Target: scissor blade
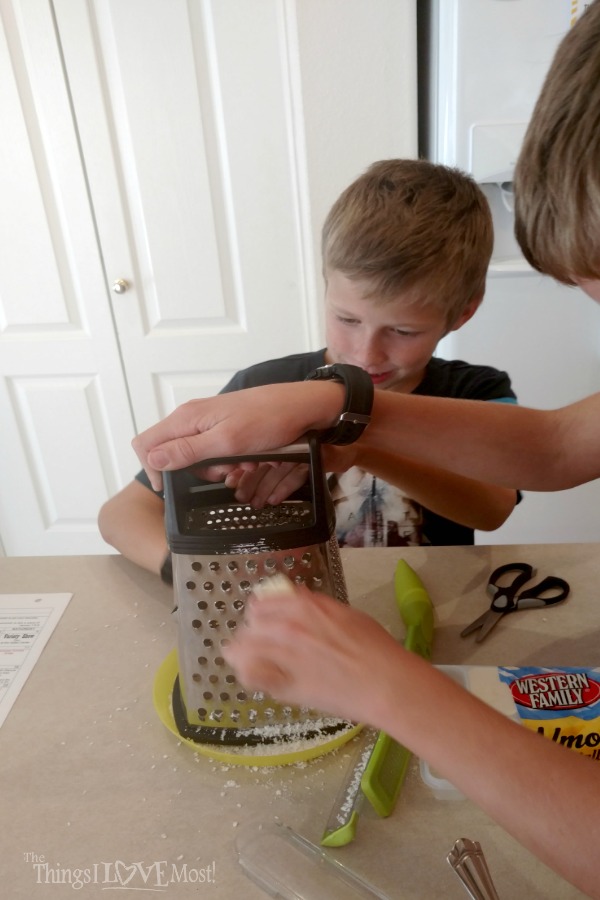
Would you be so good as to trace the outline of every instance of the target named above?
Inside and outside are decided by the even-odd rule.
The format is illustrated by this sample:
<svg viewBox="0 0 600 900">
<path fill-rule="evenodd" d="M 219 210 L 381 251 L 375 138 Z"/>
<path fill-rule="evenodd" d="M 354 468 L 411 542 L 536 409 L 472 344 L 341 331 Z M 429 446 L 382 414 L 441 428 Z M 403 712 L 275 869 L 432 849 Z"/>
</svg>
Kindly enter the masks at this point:
<svg viewBox="0 0 600 900">
<path fill-rule="evenodd" d="M 489 633 L 502 617 L 504 613 L 495 611 L 490 609 L 485 615 L 480 631 L 476 639 L 476 642 L 481 642 Z"/>
<path fill-rule="evenodd" d="M 485 612 L 467 626 L 461 631 L 460 636 L 463 637 L 467 636 L 473 632 L 481 627 L 485 621 L 488 615 L 488 609 Z"/>
</svg>

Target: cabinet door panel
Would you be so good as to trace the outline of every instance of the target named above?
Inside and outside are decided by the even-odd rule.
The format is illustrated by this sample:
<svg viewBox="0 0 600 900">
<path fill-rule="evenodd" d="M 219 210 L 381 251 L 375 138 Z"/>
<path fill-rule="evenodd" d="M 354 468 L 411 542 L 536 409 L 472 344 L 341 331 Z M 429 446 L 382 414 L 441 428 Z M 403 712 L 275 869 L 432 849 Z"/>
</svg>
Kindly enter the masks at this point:
<svg viewBox="0 0 600 900">
<path fill-rule="evenodd" d="M 57 46 L 47 38 L 54 31 L 48 9 L 39 4 L 2 2 L 0 7 L 6 31 L 0 32 L 0 68 L 2 132 L 0 175 L 0 367 L 0 532 L 6 554 L 101 552 L 105 547 L 95 528 L 99 503 L 117 489 L 135 462 L 129 443 L 134 431 L 114 330 L 107 311 L 107 291 Z"/>
<path fill-rule="evenodd" d="M 289 114 L 289 57 L 280 4 L 248 2 L 204 3 L 181 0 L 98 0 L 75 9 L 69 0 L 58 0 L 55 7 L 109 281 L 122 277 L 132 285 L 126 293 L 113 296 L 113 311 L 138 429 L 169 412 L 173 394 L 157 388 L 166 379 L 178 379 L 178 398 L 213 393 L 238 369 L 260 360 L 306 349 L 316 343 L 308 332 L 306 308 L 314 301 L 315 283 L 308 284 L 303 271 L 303 247 L 299 237 L 296 156 Z"/>
</svg>

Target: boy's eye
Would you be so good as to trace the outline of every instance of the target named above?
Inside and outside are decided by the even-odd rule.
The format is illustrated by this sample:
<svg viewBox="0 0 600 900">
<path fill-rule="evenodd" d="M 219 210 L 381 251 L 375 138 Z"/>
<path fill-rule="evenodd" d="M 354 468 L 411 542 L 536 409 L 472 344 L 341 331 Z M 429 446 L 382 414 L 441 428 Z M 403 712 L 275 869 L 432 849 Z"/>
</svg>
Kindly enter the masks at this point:
<svg viewBox="0 0 600 900">
<path fill-rule="evenodd" d="M 352 318 L 340 316 L 338 316 L 338 321 L 342 323 L 343 324 L 350 325 L 354 325 L 359 324 L 359 320 Z"/>
<path fill-rule="evenodd" d="M 405 337 L 416 337 L 418 333 L 416 332 L 412 332 L 399 328 L 391 329 L 393 334 Z"/>
</svg>

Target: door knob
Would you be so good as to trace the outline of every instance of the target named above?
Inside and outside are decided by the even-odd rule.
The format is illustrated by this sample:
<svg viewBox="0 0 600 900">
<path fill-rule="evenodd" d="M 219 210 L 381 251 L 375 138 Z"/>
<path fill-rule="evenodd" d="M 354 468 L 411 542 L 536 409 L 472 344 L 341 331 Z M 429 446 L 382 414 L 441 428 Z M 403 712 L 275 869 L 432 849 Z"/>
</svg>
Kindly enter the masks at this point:
<svg viewBox="0 0 600 900">
<path fill-rule="evenodd" d="M 126 292 L 130 286 L 128 281 L 124 279 L 118 279 L 113 282 L 112 288 L 113 292 L 118 294 L 122 294 Z"/>
</svg>

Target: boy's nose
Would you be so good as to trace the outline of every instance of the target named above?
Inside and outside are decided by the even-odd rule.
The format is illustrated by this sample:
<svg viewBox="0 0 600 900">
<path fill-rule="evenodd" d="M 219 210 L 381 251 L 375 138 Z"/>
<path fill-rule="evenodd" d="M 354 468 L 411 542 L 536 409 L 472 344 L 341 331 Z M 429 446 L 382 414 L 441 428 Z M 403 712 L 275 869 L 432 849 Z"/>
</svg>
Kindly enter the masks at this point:
<svg viewBox="0 0 600 900">
<path fill-rule="evenodd" d="M 379 365 L 386 361 L 386 354 L 381 342 L 375 335 L 364 339 L 356 348 L 356 358 L 359 365 L 363 368 L 368 369 Z"/>
</svg>

